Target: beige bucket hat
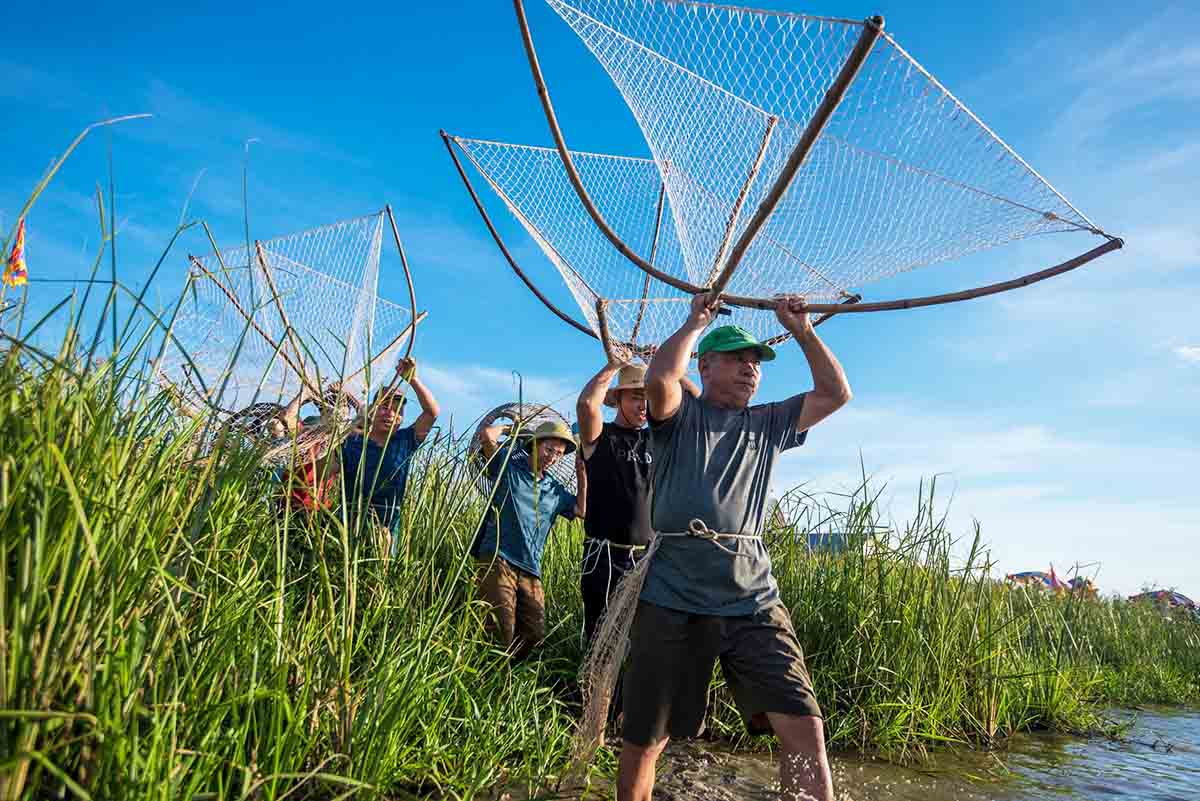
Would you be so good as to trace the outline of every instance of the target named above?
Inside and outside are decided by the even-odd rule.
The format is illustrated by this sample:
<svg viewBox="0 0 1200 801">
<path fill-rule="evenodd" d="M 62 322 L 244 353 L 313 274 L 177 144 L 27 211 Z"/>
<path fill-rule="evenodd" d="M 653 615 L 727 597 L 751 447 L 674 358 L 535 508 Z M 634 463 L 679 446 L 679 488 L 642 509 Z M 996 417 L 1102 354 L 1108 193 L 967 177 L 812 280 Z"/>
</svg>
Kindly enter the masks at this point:
<svg viewBox="0 0 1200 801">
<path fill-rule="evenodd" d="M 617 376 L 617 384 L 607 390 L 603 401 L 606 406 L 617 407 L 617 392 L 624 389 L 643 389 L 646 370 L 646 366 L 630 364 L 621 368 Z"/>
<path fill-rule="evenodd" d="M 558 439 L 563 441 L 567 447 L 566 454 L 571 454 L 576 450 L 577 444 L 574 435 L 566 424 L 560 421 L 547 421 L 538 425 L 529 436 L 527 447 L 532 448 L 540 439 Z"/>
</svg>

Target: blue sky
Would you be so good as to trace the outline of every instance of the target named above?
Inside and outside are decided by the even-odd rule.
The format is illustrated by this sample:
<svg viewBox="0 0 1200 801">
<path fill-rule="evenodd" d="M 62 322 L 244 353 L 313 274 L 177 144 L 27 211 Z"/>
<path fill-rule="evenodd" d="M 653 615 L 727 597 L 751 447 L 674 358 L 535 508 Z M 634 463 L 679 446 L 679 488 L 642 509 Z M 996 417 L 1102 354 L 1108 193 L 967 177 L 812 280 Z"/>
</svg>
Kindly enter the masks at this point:
<svg viewBox="0 0 1200 801">
<path fill-rule="evenodd" d="M 890 514 L 899 521 L 910 516 L 918 481 L 936 474 L 956 530 L 966 535 L 977 519 L 1001 571 L 1097 563 L 1102 589 L 1129 592 L 1148 582 L 1200 595 L 1200 558 L 1192 542 L 1200 533 L 1200 425 L 1200 325 L 1195 310 L 1200 271 L 1200 56 L 1186 6 L 1060 3 L 1051 15 L 1032 3 L 1009 3 L 965 13 L 952 3 L 765 3 L 761 5 L 849 17 L 883 13 L 895 38 L 1086 214 L 1127 241 L 1126 249 L 1085 269 L 1023 291 L 944 308 L 837 319 L 820 330 L 845 365 L 856 394 L 853 404 L 814 432 L 807 447 L 785 458 L 777 472 L 776 489 L 842 490 L 856 481 L 860 462 L 890 490 Z M 572 407 L 574 395 L 602 360 L 596 344 L 553 319 L 506 269 L 455 175 L 436 132 L 549 145 L 509 2 L 354 6 L 346 15 L 317 4 L 107 7 L 84 3 L 54 15 L 24 3 L 6 13 L 0 80 L 4 157 L 0 164 L 0 224 L 6 229 L 47 164 L 85 124 L 112 114 L 151 112 L 156 117 L 104 131 L 86 142 L 28 217 L 30 277 L 65 279 L 86 275 L 99 240 L 92 193 L 107 180 L 110 150 L 116 178 L 119 270 L 131 284 L 144 279 L 191 196 L 188 216 L 207 219 L 225 246 L 242 238 L 241 169 L 248 139 L 251 235 L 266 238 L 394 205 L 416 275 L 420 306 L 431 313 L 416 346 L 424 374 L 459 427 L 513 395 L 511 371 L 523 375 L 526 395 Z M 566 27 L 538 0 L 529 0 L 530 16 L 561 119 L 573 148 L 645 155 L 646 146 L 608 79 Z M 1010 277 L 1059 259 L 1040 245 L 1017 245 L 972 264 L 971 281 Z M 769 367 L 759 398 L 768 400 L 808 388 L 808 369 L 794 347 Z M 522 231 L 505 219 L 504 233 L 540 284 L 562 303 L 570 302 L 555 273 Z M 150 294 L 166 302 L 183 282 L 185 252 L 202 252 L 205 243 L 189 235 Z M 929 268 L 897 284 L 896 289 L 949 290 L 967 285 L 960 275 Z M 31 306 L 45 309 L 69 290 L 69 284 L 31 283 Z M 402 280 L 393 272 L 380 294 L 406 304 Z"/>
</svg>

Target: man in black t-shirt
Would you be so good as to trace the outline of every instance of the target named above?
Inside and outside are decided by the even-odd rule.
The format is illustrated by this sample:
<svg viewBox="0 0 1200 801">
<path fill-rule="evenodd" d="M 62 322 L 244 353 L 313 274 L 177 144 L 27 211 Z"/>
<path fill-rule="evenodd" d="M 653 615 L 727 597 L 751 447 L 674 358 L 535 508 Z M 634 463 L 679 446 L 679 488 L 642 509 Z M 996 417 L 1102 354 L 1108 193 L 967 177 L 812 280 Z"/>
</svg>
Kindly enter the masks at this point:
<svg viewBox="0 0 1200 801">
<path fill-rule="evenodd" d="M 629 364 L 624 352 L 617 350 L 603 369 L 590 380 L 579 396 L 577 408 L 581 458 L 586 470 L 586 491 L 585 538 L 581 572 L 581 588 L 584 605 L 584 628 L 585 644 L 591 640 L 599 619 L 616 584 L 644 553 L 650 538 L 650 504 L 652 465 L 644 383 L 645 366 Z M 615 419 L 610 424 L 603 421 L 602 404 L 616 410 Z M 686 377 L 681 383 L 686 391 L 698 397 L 698 388 Z M 616 386 L 608 387 L 614 375 L 618 377 Z"/>
</svg>

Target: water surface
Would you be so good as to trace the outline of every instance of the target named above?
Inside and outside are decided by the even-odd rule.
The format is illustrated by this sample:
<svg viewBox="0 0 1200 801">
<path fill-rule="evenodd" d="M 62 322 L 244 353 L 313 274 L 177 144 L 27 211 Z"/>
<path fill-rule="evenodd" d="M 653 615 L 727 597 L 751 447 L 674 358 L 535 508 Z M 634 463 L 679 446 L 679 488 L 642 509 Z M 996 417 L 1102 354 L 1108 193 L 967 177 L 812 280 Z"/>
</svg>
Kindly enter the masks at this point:
<svg viewBox="0 0 1200 801">
<path fill-rule="evenodd" d="M 1044 735 L 1018 736 L 997 752 L 938 752 L 931 766 L 906 768 L 854 756 L 835 754 L 832 760 L 838 801 L 991 801 L 1200 801 L 1200 711 L 1154 711 L 1113 713 L 1122 718 L 1133 716 L 1134 724 L 1123 741 Z M 735 753 L 708 743 L 673 743 L 661 762 L 655 800 L 774 801 L 779 798 L 775 762 L 768 756 Z"/>
</svg>

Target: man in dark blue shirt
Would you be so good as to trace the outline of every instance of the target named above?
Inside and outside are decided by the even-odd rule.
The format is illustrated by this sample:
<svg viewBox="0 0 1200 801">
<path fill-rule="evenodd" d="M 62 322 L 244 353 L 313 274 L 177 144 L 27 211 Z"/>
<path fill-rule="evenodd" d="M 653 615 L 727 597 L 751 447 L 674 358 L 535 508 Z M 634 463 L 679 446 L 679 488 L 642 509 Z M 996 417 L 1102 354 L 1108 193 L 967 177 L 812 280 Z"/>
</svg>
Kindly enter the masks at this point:
<svg viewBox="0 0 1200 801">
<path fill-rule="evenodd" d="M 392 555 L 396 552 L 401 510 L 413 453 L 428 435 L 439 414 L 438 403 L 430 391 L 417 377 L 415 361 L 407 358 L 399 361 L 396 369 L 399 376 L 407 375 L 421 408 L 421 413 L 410 427 L 400 428 L 405 400 L 403 393 L 390 386 L 384 387 L 377 396 L 365 425 L 365 433 L 352 434 L 342 445 L 341 454 L 344 497 L 352 517 L 369 510 L 390 533 Z"/>
<path fill-rule="evenodd" d="M 492 503 L 481 526 L 472 551 L 481 566 L 480 595 L 493 607 L 487 628 L 504 648 L 517 644 L 512 655 L 516 661 L 527 657 L 544 638 L 544 597 L 540 575 L 543 552 L 555 519 L 560 516 L 569 519 L 584 515 L 582 492 L 579 499 L 548 471 L 550 467 L 577 447 L 571 431 L 561 422 L 548 422 L 536 427 L 531 438 L 507 450 L 500 449 L 499 440 L 506 426 L 500 425 L 485 429 L 482 436 L 484 454 L 489 457 L 487 474 L 496 483 Z"/>
</svg>

